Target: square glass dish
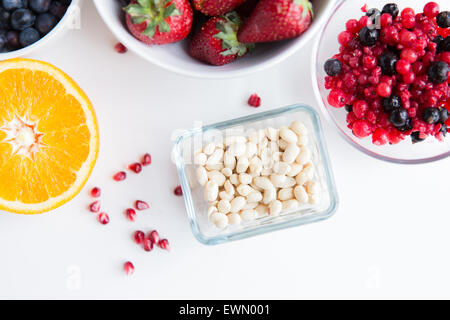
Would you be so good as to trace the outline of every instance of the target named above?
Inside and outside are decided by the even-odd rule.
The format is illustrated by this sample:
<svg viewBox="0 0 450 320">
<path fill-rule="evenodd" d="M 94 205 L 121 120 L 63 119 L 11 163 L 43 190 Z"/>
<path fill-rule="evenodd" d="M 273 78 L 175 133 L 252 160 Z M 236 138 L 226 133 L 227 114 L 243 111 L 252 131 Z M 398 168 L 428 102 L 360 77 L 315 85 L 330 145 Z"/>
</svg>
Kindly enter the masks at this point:
<svg viewBox="0 0 450 320">
<path fill-rule="evenodd" d="M 333 175 L 319 117 L 316 111 L 307 105 L 294 105 L 257 114 L 189 130 L 185 132 L 176 138 L 173 153 L 179 175 L 191 228 L 195 237 L 203 244 L 212 245 L 245 238 L 268 232 L 327 219 L 336 211 L 338 203 L 338 198 Z M 248 130 L 266 129 L 268 127 L 279 128 L 287 125 L 296 120 L 300 120 L 309 131 L 308 147 L 311 151 L 311 161 L 315 166 L 315 179 L 322 191 L 320 201 L 314 204 L 308 204 L 294 210 L 283 212 L 278 216 L 262 216 L 235 226 L 230 226 L 221 230 L 208 220 L 208 212 L 209 204 L 204 198 L 204 188 L 197 182 L 196 175 L 197 165 L 194 164 L 194 153 L 210 142 L 221 143 L 225 137 L 236 135 L 245 136 Z"/>
</svg>

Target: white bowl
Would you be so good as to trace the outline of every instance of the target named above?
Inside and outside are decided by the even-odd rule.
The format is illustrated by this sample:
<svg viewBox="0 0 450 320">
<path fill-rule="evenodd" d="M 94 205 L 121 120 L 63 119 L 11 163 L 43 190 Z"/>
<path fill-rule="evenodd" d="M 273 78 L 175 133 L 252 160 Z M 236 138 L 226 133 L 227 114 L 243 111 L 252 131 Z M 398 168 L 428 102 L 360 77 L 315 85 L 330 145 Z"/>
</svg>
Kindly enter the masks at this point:
<svg viewBox="0 0 450 320">
<path fill-rule="evenodd" d="M 314 19 L 312 25 L 304 34 L 297 38 L 276 43 L 258 44 L 254 51 L 245 57 L 227 65 L 219 67 L 208 65 L 193 58 L 187 53 L 188 41 L 184 40 L 178 43 L 159 46 L 148 46 L 134 38 L 128 31 L 124 23 L 124 15 L 121 11 L 118 1 L 106 0 L 93 0 L 99 13 L 106 24 L 116 37 L 129 49 L 151 62 L 159 66 L 174 72 L 190 76 L 206 78 L 229 78 L 241 76 L 270 67 L 282 61 L 294 53 L 310 40 L 320 27 L 329 17 L 336 1 L 334 0 L 313 0 L 314 12 Z"/>
<path fill-rule="evenodd" d="M 33 51 L 62 36 L 67 30 L 71 28 L 75 28 L 79 25 L 80 13 L 81 0 L 72 0 L 72 1 L 65 14 L 55 27 L 46 35 L 38 41 L 27 47 L 17 50 L 9 52 L 0 53 L 0 60 L 10 59 L 28 55 Z"/>
</svg>

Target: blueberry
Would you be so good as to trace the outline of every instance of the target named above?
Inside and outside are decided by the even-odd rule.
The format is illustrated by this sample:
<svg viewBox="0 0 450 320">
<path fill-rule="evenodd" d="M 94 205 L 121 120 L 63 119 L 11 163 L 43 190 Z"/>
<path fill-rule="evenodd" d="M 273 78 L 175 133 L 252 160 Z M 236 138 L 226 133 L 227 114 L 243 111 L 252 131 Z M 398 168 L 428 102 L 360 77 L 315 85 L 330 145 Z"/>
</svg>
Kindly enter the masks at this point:
<svg viewBox="0 0 450 320">
<path fill-rule="evenodd" d="M 436 18 L 437 25 L 442 28 L 446 28 L 450 27 L 450 12 L 448 11 L 441 11 Z"/>
<path fill-rule="evenodd" d="M 51 3 L 51 0 L 29 0 L 29 7 L 37 13 L 43 13 L 48 11 Z"/>
<path fill-rule="evenodd" d="M 437 51 L 437 53 L 444 52 L 450 52 L 450 36 L 447 36 L 442 42 L 438 44 Z"/>
<path fill-rule="evenodd" d="M 371 8 L 366 12 L 366 16 L 368 16 L 373 23 L 374 21 L 374 23 L 380 18 L 381 14 L 380 10 L 379 10 L 376 8 Z"/>
<path fill-rule="evenodd" d="M 421 142 L 425 140 L 425 138 L 421 137 L 420 132 L 418 131 L 416 131 L 411 133 L 411 139 L 413 144 Z"/>
<path fill-rule="evenodd" d="M 389 120 L 395 127 L 400 128 L 404 127 L 407 123 L 408 117 L 408 113 L 405 109 L 401 108 L 397 109 L 392 110 L 389 116 Z"/>
<path fill-rule="evenodd" d="M 34 24 L 36 16 L 29 10 L 27 9 L 18 9 L 12 13 L 10 22 L 13 29 L 16 30 L 21 31 L 27 28 L 32 26 Z"/>
<path fill-rule="evenodd" d="M 388 75 L 392 75 L 396 74 L 396 64 L 399 59 L 398 55 L 391 51 L 388 51 L 379 56 L 378 60 L 378 64 L 381 68 L 383 74 Z"/>
<path fill-rule="evenodd" d="M 448 65 L 446 62 L 440 61 L 436 61 L 438 62 L 434 62 L 428 67 L 427 72 L 427 74 L 429 78 L 433 83 L 437 83 L 438 84 L 443 83 L 447 81 L 447 74 L 450 70 Z"/>
<path fill-rule="evenodd" d="M 10 25 L 9 20 L 10 22 L 10 13 L 4 9 L 0 7 L 0 29 L 4 29 L 5 30 L 9 29 Z"/>
<path fill-rule="evenodd" d="M 7 43 L 6 32 L 4 30 L 0 30 L 0 50 L 1 50 L 6 47 Z"/>
<path fill-rule="evenodd" d="M 379 37 L 379 30 L 375 29 L 370 29 L 367 27 L 363 27 L 359 33 L 359 37 L 360 41 L 363 46 L 371 46 L 375 45 Z"/>
<path fill-rule="evenodd" d="M 24 47 L 28 46 L 34 43 L 40 39 L 40 37 L 39 33 L 36 29 L 29 27 L 31 28 L 26 28 L 25 30 L 21 31 L 19 37 L 19 41 L 21 46 Z"/>
<path fill-rule="evenodd" d="M 439 121 L 440 123 L 444 123 L 448 120 L 449 116 L 449 111 L 446 109 L 441 107 L 438 109 L 439 111 L 440 116 Z"/>
<path fill-rule="evenodd" d="M 397 109 L 401 108 L 401 106 L 402 106 L 400 97 L 397 95 L 394 94 L 387 98 L 383 98 L 382 103 L 384 110 L 389 113 L 394 110 Z"/>
<path fill-rule="evenodd" d="M 37 16 L 34 27 L 43 35 L 45 35 L 53 29 L 57 22 L 57 18 L 51 14 L 49 13 L 42 13 Z"/>
<path fill-rule="evenodd" d="M 325 72 L 330 76 L 334 76 L 338 75 L 341 71 L 342 69 L 342 65 L 340 61 L 336 59 L 330 59 L 325 62 L 324 67 Z"/>
<path fill-rule="evenodd" d="M 448 131 L 448 128 L 446 124 L 443 124 L 441 127 L 440 132 L 442 132 L 445 137 Z"/>
<path fill-rule="evenodd" d="M 345 110 L 348 112 L 352 112 L 353 110 L 353 106 L 351 105 L 345 105 Z"/>
<path fill-rule="evenodd" d="M 24 8 L 28 5 L 27 4 L 25 1 L 21 0 L 2 0 L 2 2 L 3 8 L 9 11 L 10 11 L 17 9 Z"/>
<path fill-rule="evenodd" d="M 382 9 L 382 14 L 385 13 L 389 13 L 393 18 L 394 19 L 398 16 L 399 12 L 399 8 L 398 8 L 397 4 L 393 3 L 388 3 L 390 4 L 386 4 Z"/>
<path fill-rule="evenodd" d="M 431 107 L 427 107 L 423 109 L 422 114 L 422 120 L 429 124 L 433 124 L 439 122 L 440 118 L 440 113 L 438 109 L 436 108 Z"/>
<path fill-rule="evenodd" d="M 413 129 L 412 123 L 411 122 L 411 118 L 408 117 L 406 121 L 405 125 L 401 126 L 402 127 L 397 127 L 397 129 L 403 132 L 409 131 Z"/>
<path fill-rule="evenodd" d="M 63 4 L 59 1 L 52 1 L 50 5 L 49 12 L 53 15 L 59 18 L 62 18 L 66 12 L 68 6 Z"/>
<path fill-rule="evenodd" d="M 437 35 L 432 41 L 432 42 L 436 43 L 437 47 L 436 48 L 436 53 L 438 53 L 442 52 L 442 47 L 444 39 L 441 35 Z"/>
<path fill-rule="evenodd" d="M 9 31 L 6 33 L 6 37 L 8 42 L 8 46 L 13 49 L 16 49 L 20 47 L 19 38 L 19 32 L 17 31 L 11 30 L 13 31 Z"/>
</svg>

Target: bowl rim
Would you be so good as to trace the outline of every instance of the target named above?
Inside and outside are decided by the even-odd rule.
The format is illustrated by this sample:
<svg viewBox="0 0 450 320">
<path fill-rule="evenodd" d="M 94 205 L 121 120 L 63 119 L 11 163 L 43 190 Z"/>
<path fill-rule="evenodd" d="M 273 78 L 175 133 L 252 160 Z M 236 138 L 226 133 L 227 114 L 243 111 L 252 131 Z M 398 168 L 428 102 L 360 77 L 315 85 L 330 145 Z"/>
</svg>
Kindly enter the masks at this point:
<svg viewBox="0 0 450 320">
<path fill-rule="evenodd" d="M 43 46 L 54 39 L 56 35 L 62 31 L 65 27 L 67 22 L 71 15 L 71 12 L 75 6 L 79 6 L 79 5 L 82 0 L 72 0 L 72 1 L 64 15 L 53 29 L 46 35 L 36 42 L 24 48 L 16 50 L 10 52 L 0 53 L 0 61 L 10 59 L 16 58 L 27 55 Z"/>
<path fill-rule="evenodd" d="M 318 80 L 317 64 L 318 60 L 319 48 L 325 33 L 325 31 L 329 25 L 332 19 L 339 11 L 342 6 L 347 0 L 338 0 L 337 4 L 325 23 L 321 27 L 319 35 L 314 42 L 311 54 L 311 77 L 313 89 L 316 99 L 319 103 L 321 112 L 327 120 L 328 122 L 332 123 L 342 137 L 351 145 L 358 150 L 369 156 L 386 162 L 400 164 L 405 164 L 409 165 L 430 163 L 444 159 L 450 156 L 450 150 L 444 153 L 430 157 L 415 159 L 400 159 L 379 154 L 366 148 L 349 138 L 346 132 L 340 127 L 335 119 L 329 113 L 319 89 Z"/>
<path fill-rule="evenodd" d="M 318 112 L 310 106 L 305 104 L 295 104 L 250 115 L 223 121 L 218 123 L 203 126 L 203 127 L 186 130 L 174 139 L 172 154 L 172 158 L 175 162 L 183 191 L 186 210 L 193 235 L 199 242 L 205 245 L 215 245 L 248 238 L 258 235 L 275 231 L 317 222 L 328 219 L 333 216 L 339 205 L 339 197 L 335 181 L 334 173 L 325 138 L 320 118 Z M 186 174 L 186 165 L 181 150 L 182 144 L 186 139 L 191 138 L 198 134 L 217 129 L 222 130 L 252 121 L 256 121 L 294 112 L 298 112 L 303 110 L 310 118 L 312 122 L 317 140 L 317 148 L 323 163 L 326 183 L 329 189 L 330 203 L 326 209 L 313 215 L 298 217 L 298 218 L 247 230 L 241 230 L 226 235 L 204 236 L 200 230 L 193 205 L 193 198 L 188 178 Z"/>
<path fill-rule="evenodd" d="M 112 24 L 107 18 L 101 7 L 104 0 L 94 0 L 94 3 L 100 16 L 108 28 L 117 38 L 121 42 L 129 49 L 144 59 L 164 69 L 186 76 L 198 78 L 213 79 L 226 79 L 244 76 L 269 68 L 283 61 L 292 55 L 303 46 L 310 41 L 313 36 L 319 31 L 322 25 L 327 19 L 338 0 L 328 0 L 324 8 L 319 17 L 314 20 L 310 28 L 298 38 L 290 39 L 296 42 L 291 46 L 281 53 L 270 58 L 258 64 L 236 70 L 225 71 L 216 69 L 219 67 L 211 66 L 211 71 L 195 71 L 178 68 L 147 55 L 145 52 L 138 47 L 139 41 L 132 36 L 125 30 L 130 37 L 126 37 L 120 29 L 125 29 L 121 25 L 119 29 L 118 24 Z"/>
</svg>

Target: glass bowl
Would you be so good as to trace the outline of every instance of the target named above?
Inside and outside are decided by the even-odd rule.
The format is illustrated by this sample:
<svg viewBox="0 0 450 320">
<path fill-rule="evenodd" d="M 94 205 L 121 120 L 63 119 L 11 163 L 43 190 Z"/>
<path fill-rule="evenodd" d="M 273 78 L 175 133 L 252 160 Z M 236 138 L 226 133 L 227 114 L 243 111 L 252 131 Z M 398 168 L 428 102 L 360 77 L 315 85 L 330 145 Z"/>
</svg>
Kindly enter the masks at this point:
<svg viewBox="0 0 450 320">
<path fill-rule="evenodd" d="M 318 114 L 311 107 L 302 105 L 294 105 L 237 119 L 231 120 L 186 131 L 175 140 L 173 155 L 178 170 L 189 219 L 194 236 L 203 244 L 211 245 L 245 238 L 267 232 L 322 220 L 330 217 L 336 209 L 338 204 L 338 199 L 332 171 Z M 224 137 L 232 135 L 244 135 L 248 129 L 262 129 L 270 126 L 276 128 L 289 124 L 295 120 L 301 120 L 309 131 L 309 140 L 308 145 L 312 152 L 312 161 L 316 167 L 315 178 L 323 191 L 321 199 L 317 204 L 303 206 L 299 209 L 283 213 L 276 217 L 264 216 L 237 226 L 229 226 L 223 230 L 216 228 L 214 224 L 208 221 L 208 202 L 203 199 L 203 187 L 197 182 L 195 172 L 196 166 L 193 160 L 194 151 L 200 149 L 209 142 L 213 141 L 217 143 L 222 142 Z"/>
<path fill-rule="evenodd" d="M 450 154 L 450 134 L 441 143 L 433 137 L 431 137 L 420 143 L 412 144 L 411 139 L 407 139 L 396 145 L 375 146 L 371 141 L 371 136 L 363 139 L 359 139 L 352 134 L 351 130 L 347 128 L 346 119 L 346 112 L 343 107 L 338 109 L 329 105 L 327 101 L 327 95 L 330 91 L 324 88 L 324 79 L 326 75 L 323 67 L 326 60 L 330 58 L 335 54 L 339 52 L 339 45 L 337 39 L 339 33 L 345 30 L 345 24 L 347 20 L 353 18 L 358 19 L 362 15 L 361 7 L 368 2 L 364 0 L 341 0 L 337 5 L 329 19 L 324 26 L 322 31 L 315 44 L 312 57 L 312 79 L 314 91 L 322 111 L 326 118 L 334 124 L 338 131 L 345 139 L 348 142 L 359 150 L 373 157 L 390 162 L 406 164 L 415 164 L 431 162 L 448 157 Z M 400 11 L 406 7 L 411 7 L 417 12 L 423 12 L 423 7 L 429 0 L 399 0 L 394 2 L 399 6 Z M 369 3 L 369 8 L 377 8 L 381 9 L 388 1 L 374 0 Z M 441 6 L 441 10 L 449 9 L 444 7 L 445 1 L 437 1 Z"/>
</svg>

